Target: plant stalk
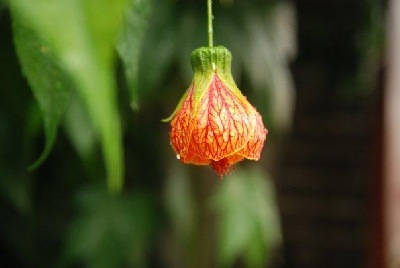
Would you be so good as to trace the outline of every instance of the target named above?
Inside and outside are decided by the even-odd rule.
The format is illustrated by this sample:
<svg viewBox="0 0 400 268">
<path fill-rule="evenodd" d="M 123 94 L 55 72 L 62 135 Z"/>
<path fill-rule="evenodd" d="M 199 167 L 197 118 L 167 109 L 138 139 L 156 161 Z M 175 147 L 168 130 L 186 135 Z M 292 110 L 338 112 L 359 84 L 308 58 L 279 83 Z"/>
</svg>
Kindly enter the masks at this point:
<svg viewBox="0 0 400 268">
<path fill-rule="evenodd" d="M 208 43 L 209 47 L 213 47 L 213 27 L 212 22 L 213 18 L 212 11 L 212 0 L 207 0 L 207 7 L 208 25 Z"/>
</svg>

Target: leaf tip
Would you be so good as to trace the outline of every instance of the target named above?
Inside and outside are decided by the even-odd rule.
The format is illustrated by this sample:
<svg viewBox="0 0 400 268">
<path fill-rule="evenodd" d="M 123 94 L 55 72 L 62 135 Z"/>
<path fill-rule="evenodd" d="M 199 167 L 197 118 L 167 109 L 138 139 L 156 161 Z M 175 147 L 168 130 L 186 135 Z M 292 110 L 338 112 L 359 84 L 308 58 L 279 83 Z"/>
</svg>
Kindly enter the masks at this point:
<svg viewBox="0 0 400 268">
<path fill-rule="evenodd" d="M 28 166 L 28 171 L 31 172 L 35 171 L 36 169 L 44 163 L 47 158 L 48 154 L 44 154 L 44 152 L 36 161 Z"/>
</svg>

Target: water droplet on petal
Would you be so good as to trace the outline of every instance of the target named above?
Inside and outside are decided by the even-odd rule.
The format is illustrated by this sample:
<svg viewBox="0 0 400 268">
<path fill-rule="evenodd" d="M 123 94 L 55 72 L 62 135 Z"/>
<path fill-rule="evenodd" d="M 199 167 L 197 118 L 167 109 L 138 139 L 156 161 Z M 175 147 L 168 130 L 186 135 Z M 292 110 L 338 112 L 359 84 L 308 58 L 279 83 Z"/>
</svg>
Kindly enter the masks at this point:
<svg viewBox="0 0 400 268">
<path fill-rule="evenodd" d="M 180 155 L 178 154 L 177 153 L 176 157 L 179 161 L 180 158 Z"/>
</svg>

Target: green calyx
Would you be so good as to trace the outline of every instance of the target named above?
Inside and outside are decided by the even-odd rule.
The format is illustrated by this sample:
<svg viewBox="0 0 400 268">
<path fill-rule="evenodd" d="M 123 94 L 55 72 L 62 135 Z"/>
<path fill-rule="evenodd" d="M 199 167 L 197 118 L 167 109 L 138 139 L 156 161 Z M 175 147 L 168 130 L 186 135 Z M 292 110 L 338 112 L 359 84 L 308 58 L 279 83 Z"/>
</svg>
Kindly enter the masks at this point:
<svg viewBox="0 0 400 268">
<path fill-rule="evenodd" d="M 230 72 L 232 57 L 231 52 L 226 48 L 222 46 L 216 47 L 201 47 L 194 50 L 191 54 L 191 62 L 193 69 L 195 73 L 210 73 L 217 70 L 225 72 L 226 71 Z"/>
<path fill-rule="evenodd" d="M 200 100 L 203 95 L 208 89 L 212 81 L 215 74 L 217 74 L 219 79 L 230 89 L 241 96 L 242 95 L 240 91 L 237 87 L 234 81 L 231 72 L 232 53 L 226 48 L 222 46 L 218 46 L 216 47 L 201 47 L 193 51 L 191 55 L 191 62 L 194 73 L 194 77 L 193 82 L 195 87 L 194 98 L 194 102 L 195 104 Z"/>
<path fill-rule="evenodd" d="M 191 55 L 191 62 L 194 73 L 194 79 L 193 81 L 197 91 L 202 91 L 206 89 L 211 82 L 214 74 L 218 74 L 218 77 L 229 86 L 237 87 L 233 79 L 231 72 L 231 67 L 232 55 L 230 51 L 226 48 L 222 46 L 218 46 L 216 47 L 201 47 L 193 51 Z"/>
<path fill-rule="evenodd" d="M 201 47 L 194 50 L 191 54 L 191 63 L 194 73 L 194 77 L 192 83 L 194 87 L 194 105 L 197 105 L 204 93 L 206 93 L 213 80 L 214 75 L 218 75 L 218 78 L 230 89 L 240 97 L 243 97 L 240 91 L 237 87 L 233 79 L 231 72 L 231 68 L 232 54 L 228 49 L 222 46 L 215 47 Z M 176 113 L 180 108 L 188 92 L 186 92 L 178 104 L 175 110 L 170 117 L 162 120 L 164 123 L 172 120 Z"/>
</svg>

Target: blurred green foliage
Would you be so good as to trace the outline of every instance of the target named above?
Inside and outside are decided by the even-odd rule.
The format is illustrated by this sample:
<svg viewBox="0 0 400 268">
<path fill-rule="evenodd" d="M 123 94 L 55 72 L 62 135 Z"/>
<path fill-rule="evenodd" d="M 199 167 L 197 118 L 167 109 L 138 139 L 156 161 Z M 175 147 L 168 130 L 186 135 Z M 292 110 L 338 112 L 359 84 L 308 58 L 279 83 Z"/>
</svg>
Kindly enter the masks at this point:
<svg viewBox="0 0 400 268">
<path fill-rule="evenodd" d="M 154 209 L 149 198 L 145 195 L 111 196 L 103 190 L 89 188 L 82 191 L 78 196 L 78 204 L 80 211 L 77 219 L 72 222 L 65 248 L 65 254 L 67 259 L 78 260 L 85 264 L 85 267 L 147 267 L 149 264 L 145 253 L 154 231 L 155 218 L 152 214 Z"/>
<path fill-rule="evenodd" d="M 38 38 L 44 39 L 49 50 L 54 51 L 55 57 L 47 57 L 48 65 L 59 64 L 60 68 L 72 79 L 77 90 L 86 105 L 91 118 L 97 131 L 102 144 L 110 190 L 114 192 L 120 192 L 122 187 L 123 171 L 122 141 L 119 116 L 116 105 L 116 86 L 114 70 L 114 44 L 121 25 L 124 12 L 127 7 L 127 1 L 105 1 L 101 2 L 92 0 L 82 1 L 33 1 L 14 0 L 9 3 L 16 30 L 22 25 L 29 26 L 34 34 L 21 36 L 22 30 L 16 40 L 19 44 L 25 42 L 29 43 L 33 42 Z M 35 89 L 37 100 L 43 100 L 38 93 L 45 90 L 43 86 L 35 83 L 35 76 L 44 77 L 48 74 L 37 74 L 30 70 L 38 69 L 27 59 L 29 53 L 23 53 L 24 49 L 20 48 L 19 57 L 25 61 L 24 70 L 31 87 Z M 51 106 L 45 105 L 43 101 L 38 101 L 46 118 L 61 117 L 53 109 L 58 108 L 56 104 Z M 44 120 L 49 138 L 54 138 L 58 119 Z M 53 141 L 49 139 L 44 152 L 44 157 Z M 68 86 L 62 84 L 63 80 L 58 80 L 62 89 Z M 31 53 L 39 53 L 33 48 Z M 36 50 L 43 50 L 40 46 Z M 58 61 L 53 63 L 54 58 Z M 49 80 L 53 77 L 48 76 Z"/>
<path fill-rule="evenodd" d="M 248 267 L 264 266 L 280 244 L 280 232 L 273 191 L 264 162 L 255 163 L 260 169 L 245 164 L 216 187 L 216 177 L 209 168 L 184 166 L 177 161 L 168 143 L 168 126 L 159 121 L 170 113 L 189 84 L 192 75 L 189 58 L 192 50 L 206 44 L 205 1 L 120 0 L 116 1 L 72 0 L 9 0 L 6 9 L 0 13 L 0 191 L 0 244 L 5 246 L 3 263 L 19 267 L 189 267 L 230 266 L 241 263 Z M 233 53 L 233 73 L 239 86 L 263 115 L 266 126 L 278 131 L 288 126 L 293 96 L 289 64 L 296 51 L 294 8 L 285 1 L 221 1 L 214 2 L 215 43 L 227 46 Z M 126 181 L 122 195 L 112 195 L 105 190 L 107 184 L 112 193 L 121 192 L 124 177 Z M 26 168 L 36 160 L 33 173 Z"/>
<path fill-rule="evenodd" d="M 275 199 L 274 187 L 261 171 L 256 169 L 248 170 L 236 170 L 225 183 L 218 188 L 212 200 L 213 207 L 219 217 L 217 226 L 219 242 L 219 253 L 218 257 L 219 263 L 225 267 L 232 267 L 237 256 L 242 256 L 247 267 L 264 267 L 266 262 L 275 248 L 281 241 L 277 210 Z"/>
</svg>

